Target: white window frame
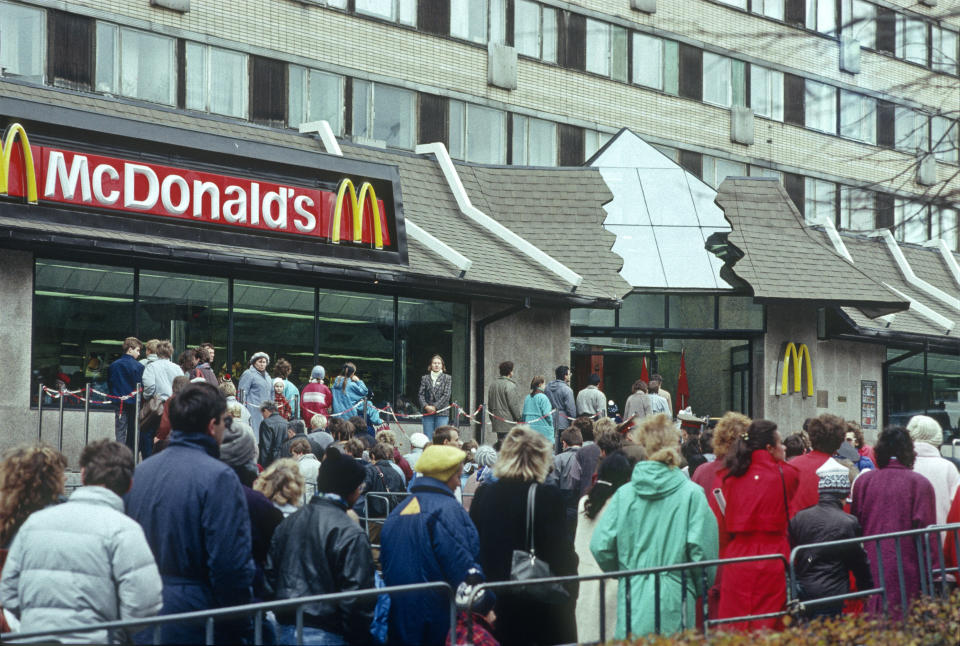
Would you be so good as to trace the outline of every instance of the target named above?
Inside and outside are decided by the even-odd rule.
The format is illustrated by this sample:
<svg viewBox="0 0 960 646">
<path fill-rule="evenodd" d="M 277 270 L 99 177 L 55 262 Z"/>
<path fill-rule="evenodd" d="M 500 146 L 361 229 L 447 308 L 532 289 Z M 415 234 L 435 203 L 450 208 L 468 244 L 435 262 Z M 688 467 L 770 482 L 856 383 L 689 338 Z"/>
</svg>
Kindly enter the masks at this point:
<svg viewBox="0 0 960 646">
<path fill-rule="evenodd" d="M 632 51 L 633 55 L 632 76 L 631 82 L 636 85 L 662 90 L 664 89 L 664 42 L 662 38 L 639 32 L 632 33 L 633 43 Z M 641 43 L 645 43 L 651 46 L 653 56 L 645 60 L 641 57 L 642 53 L 648 53 L 646 48 L 641 48 Z M 639 70 L 652 71 L 654 74 L 641 75 Z M 653 83 L 645 82 L 649 80 Z"/>
<path fill-rule="evenodd" d="M 860 231 L 872 231 L 876 229 L 876 195 L 873 191 L 840 185 L 840 226 L 841 230 Z"/>
<path fill-rule="evenodd" d="M 957 164 L 958 156 L 958 147 L 960 147 L 960 139 L 957 134 L 960 129 L 957 121 L 944 116 L 935 115 L 930 118 L 930 148 L 938 160 L 950 163 Z"/>
<path fill-rule="evenodd" d="M 929 62 L 927 57 L 928 51 L 927 24 L 923 19 L 906 16 L 902 14 L 897 14 L 896 21 L 896 56 L 904 60 L 926 66 Z"/>
<path fill-rule="evenodd" d="M 97 21 L 96 28 L 96 38 L 98 45 L 101 40 L 101 34 L 111 34 L 113 52 L 111 52 L 112 66 L 105 65 L 102 57 L 97 54 L 95 86 L 98 90 L 135 99 L 172 106 L 176 106 L 177 82 L 177 63 L 176 40 L 164 35 L 105 22 Z M 166 74 L 168 81 L 167 98 L 160 100 L 147 96 L 143 93 L 127 91 L 124 87 L 125 81 L 124 68 L 127 56 L 124 51 L 124 39 L 137 37 L 152 38 L 166 43 L 168 57 Z M 109 76 L 109 88 L 103 77 Z"/>
<path fill-rule="evenodd" d="M 558 43 L 557 10 L 552 7 L 546 7 L 532 0 L 515 0 L 514 10 L 515 16 L 520 12 L 519 7 L 526 7 L 529 11 L 535 7 L 538 17 L 536 21 L 536 28 L 537 52 L 523 51 L 517 46 L 519 54 L 552 63 L 556 63 L 558 54 Z M 520 26 L 520 21 L 515 18 L 514 23 L 514 42 L 517 43 L 517 30 Z"/>
<path fill-rule="evenodd" d="M 856 93 L 840 89 L 840 136 L 876 145 L 877 123 L 877 102 L 872 98 Z"/>
<path fill-rule="evenodd" d="M 378 89 L 387 88 L 392 91 L 400 91 L 408 94 L 411 119 L 409 126 L 409 133 L 410 141 L 397 144 L 382 140 L 388 146 L 408 150 L 413 149 L 416 142 L 417 124 L 416 93 L 405 88 L 354 79 L 354 98 L 351 108 L 354 119 L 352 132 L 353 136 L 376 140 L 377 120 L 376 111 L 377 93 Z M 356 103 L 357 89 L 363 84 L 367 99 L 366 104 L 363 108 L 364 130 L 367 134 L 357 134 L 356 116 L 357 116 Z"/>
<path fill-rule="evenodd" d="M 908 153 L 915 154 L 929 151 L 929 141 L 928 120 L 926 115 L 910 108 L 897 105 L 895 109 L 894 126 L 894 148 Z"/>
<path fill-rule="evenodd" d="M 931 31 L 931 66 L 933 70 L 954 75 L 958 74 L 958 55 L 960 55 L 960 33 L 956 30 L 947 28 L 941 25 L 933 24 Z"/>
<path fill-rule="evenodd" d="M 876 6 L 865 0 L 843 0 L 841 17 L 843 37 L 855 39 L 860 43 L 861 47 L 872 49 L 876 49 L 876 33 L 877 29 L 876 12 Z"/>
<path fill-rule="evenodd" d="M 449 151 L 452 157 L 473 163 L 496 164 L 502 165 L 506 163 L 506 136 L 507 112 L 497 109 L 456 100 L 449 100 L 450 120 L 450 144 Z M 482 159 L 471 153 L 471 139 L 479 134 L 482 139 L 490 139 L 496 134 L 486 130 L 479 133 L 471 133 L 471 120 L 480 111 L 497 113 L 500 117 L 499 148 L 495 159 Z M 460 121 L 460 133 L 454 133 L 455 121 Z M 455 135 L 459 139 L 458 151 L 454 147 Z M 454 119 L 454 113 L 460 113 L 461 117 Z"/>
<path fill-rule="evenodd" d="M 416 27 L 417 23 L 417 0 L 356 0 L 355 9 L 357 14 L 370 16 L 404 25 Z"/>
<path fill-rule="evenodd" d="M 930 213 L 929 205 L 921 202 L 896 198 L 894 206 L 894 236 L 897 241 L 901 242 L 921 244 L 929 239 L 928 228 Z"/>
<path fill-rule="evenodd" d="M 831 222 L 835 222 L 836 214 L 837 184 L 827 181 L 806 177 L 804 192 L 804 212 L 805 222 L 809 225 L 815 225 L 822 224 L 822 218 L 828 218 Z"/>
<path fill-rule="evenodd" d="M 806 22 L 805 26 L 809 29 L 828 35 L 833 36 L 837 34 L 836 4 L 838 0 L 806 0 Z"/>
<path fill-rule="evenodd" d="M 489 9 L 487 0 L 450 0 L 450 19 L 449 34 L 454 37 L 481 44 L 486 44 L 488 39 L 488 31 Z M 482 17 L 479 21 L 481 33 L 474 33 L 478 23 L 470 19 L 476 15 L 472 12 L 479 6 L 479 13 Z"/>
<path fill-rule="evenodd" d="M 751 108 L 755 114 L 777 121 L 782 122 L 784 117 L 784 76 L 782 72 L 750 64 Z"/>
<path fill-rule="evenodd" d="M 324 119 L 328 121 L 335 135 L 342 135 L 344 124 L 344 94 L 345 80 L 343 76 L 329 72 L 291 64 L 289 68 L 288 111 L 289 126 L 296 128 L 299 124 Z M 314 80 L 320 80 L 322 75 L 338 82 L 338 112 L 332 120 L 327 115 L 319 114 L 314 114 L 315 108 L 311 101 L 311 86 Z M 300 105 L 294 105 L 295 101 Z"/>
<path fill-rule="evenodd" d="M 34 39 L 32 35 L 24 32 L 22 28 L 14 28 L 12 38 L 9 33 L 0 34 L 0 65 L 4 76 L 14 77 L 37 83 L 44 83 L 46 79 L 47 27 L 47 13 L 42 9 L 14 3 L 0 2 L 0 14 L 4 19 L 12 22 L 11 16 L 18 13 L 22 16 L 18 20 L 28 19 L 32 25 L 34 20 L 38 38 Z M 32 67 L 26 70 L 9 66 L 15 63 L 20 66 L 22 54 L 25 49 L 30 49 L 29 63 Z M 26 48 L 19 42 L 22 37 L 26 42 Z"/>
<path fill-rule="evenodd" d="M 190 109 L 246 119 L 248 115 L 249 87 L 249 59 L 246 54 L 232 50 L 212 46 L 192 41 L 188 41 L 185 46 L 186 100 L 186 108 Z M 224 53 L 230 56 L 238 56 L 242 61 L 242 71 L 240 75 L 240 84 L 239 95 L 241 108 L 239 112 L 220 111 L 214 109 L 212 85 L 215 79 L 219 76 L 218 71 L 213 69 L 213 58 L 216 53 Z M 201 54 L 203 93 L 200 101 L 191 101 L 196 96 L 191 96 L 191 66 L 195 61 L 191 61 L 191 49 L 194 54 Z"/>
<path fill-rule="evenodd" d="M 702 72 L 703 102 L 727 108 L 731 107 L 733 100 L 733 59 L 710 52 L 704 51 L 703 56 Z M 720 96 L 720 94 L 708 96 L 707 90 L 712 80 L 725 79 L 725 96 Z"/>
<path fill-rule="evenodd" d="M 758 14 L 777 20 L 783 21 L 785 14 L 784 6 L 785 4 L 784 0 L 752 0 L 751 7 L 753 13 Z"/>
<path fill-rule="evenodd" d="M 612 64 L 611 55 L 613 35 L 610 23 L 588 18 L 586 18 L 586 42 L 585 47 L 586 55 L 585 70 L 608 78 L 611 74 Z M 591 47 L 592 39 L 595 46 Z"/>
<path fill-rule="evenodd" d="M 512 142 L 511 165 L 532 166 L 556 166 L 558 157 L 557 123 L 550 121 L 512 113 L 511 118 L 512 134 L 511 138 Z M 530 161 L 531 141 L 541 137 L 532 132 L 533 128 L 547 126 L 552 130 L 552 160 L 548 163 L 541 163 L 542 160 Z M 522 142 L 522 152 L 518 153 L 518 140 Z"/>
<path fill-rule="evenodd" d="M 590 129 L 584 129 L 584 161 L 589 159 L 612 138 L 611 134 Z"/>
<path fill-rule="evenodd" d="M 830 134 L 837 134 L 837 95 L 838 89 L 834 86 L 807 79 L 805 81 L 804 99 L 805 127 Z"/>
<path fill-rule="evenodd" d="M 935 223 L 936 237 L 947 243 L 948 248 L 952 251 L 958 251 L 958 244 L 960 244 L 960 235 L 958 235 L 958 226 L 960 226 L 960 219 L 958 219 L 958 209 L 944 206 L 936 207 L 936 216 Z"/>
</svg>

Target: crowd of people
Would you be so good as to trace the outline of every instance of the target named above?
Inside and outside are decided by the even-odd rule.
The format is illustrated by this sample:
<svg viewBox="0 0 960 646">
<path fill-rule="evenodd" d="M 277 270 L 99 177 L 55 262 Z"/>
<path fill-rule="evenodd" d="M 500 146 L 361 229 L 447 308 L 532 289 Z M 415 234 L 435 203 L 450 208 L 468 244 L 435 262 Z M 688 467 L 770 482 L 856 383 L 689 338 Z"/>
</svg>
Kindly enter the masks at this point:
<svg viewBox="0 0 960 646">
<path fill-rule="evenodd" d="M 403 442 L 392 429 L 374 430 L 356 411 L 367 390 L 349 362 L 329 387 L 319 365 L 302 392 L 266 375 L 269 357 L 257 352 L 240 381 L 244 404 L 232 382 L 212 384 L 199 361 L 188 370 L 152 369 L 151 396 L 162 397 L 160 431 L 144 437 L 150 447 L 139 466 L 121 434 L 124 403 L 118 412 L 117 439 L 90 443 L 79 458 L 83 485 L 64 498 L 66 458 L 45 445 L 16 448 L 0 460 L 0 545 L 6 557 L 0 582 L 3 630 L 35 631 L 233 606 L 258 600 L 282 600 L 427 582 L 445 582 L 454 590 L 458 611 L 451 627 L 448 597 L 439 589 L 315 602 L 302 607 L 303 644 L 444 644 L 452 627 L 465 643 L 469 619 L 476 644 L 561 644 L 682 630 L 697 625 L 696 599 L 708 598 L 709 618 L 736 619 L 725 630 L 780 629 L 787 596 L 783 563 L 771 558 L 608 580 L 603 593 L 594 581 L 485 590 L 477 585 L 534 576 L 594 575 L 731 558 L 789 554 L 796 546 L 926 527 L 960 518 L 960 470 L 937 451 L 943 433 L 935 419 L 918 415 L 904 428 L 887 428 L 871 448 L 856 423 L 823 413 L 783 439 L 775 422 L 727 412 L 710 431 L 681 430 L 646 382 L 638 381 L 622 422 L 600 413 L 602 397 L 587 389 L 572 398 L 564 365 L 549 384 L 537 377 L 521 402 L 507 361 L 489 392 L 496 439 L 493 445 L 461 440 L 458 427 L 430 422 Z M 897 618 L 921 591 L 921 568 L 915 541 L 902 540 L 902 573 L 898 572 L 894 540 L 806 552 L 796 563 L 796 581 L 801 602 L 834 596 L 885 582 L 889 617 Z M 420 385 L 425 404 L 440 412 L 450 396 L 442 359 L 434 356 Z M 287 607 L 268 614 L 263 629 L 267 643 L 296 643 L 297 609 Z M 879 594 L 865 604 L 835 602 L 803 606 L 803 617 L 882 611 Z M 250 643 L 254 631 L 250 616 L 217 620 L 216 643 Z M 203 643 L 204 624 L 179 622 L 161 626 L 161 643 Z M 122 378 L 137 378 L 139 344 L 126 340 Z M 57 636 L 59 640 L 103 642 L 110 636 L 98 631 Z M 153 630 L 129 635 L 137 642 L 153 642 Z M 171 354 L 160 342 L 157 363 Z M 946 561 L 956 564 L 948 536 Z"/>
</svg>

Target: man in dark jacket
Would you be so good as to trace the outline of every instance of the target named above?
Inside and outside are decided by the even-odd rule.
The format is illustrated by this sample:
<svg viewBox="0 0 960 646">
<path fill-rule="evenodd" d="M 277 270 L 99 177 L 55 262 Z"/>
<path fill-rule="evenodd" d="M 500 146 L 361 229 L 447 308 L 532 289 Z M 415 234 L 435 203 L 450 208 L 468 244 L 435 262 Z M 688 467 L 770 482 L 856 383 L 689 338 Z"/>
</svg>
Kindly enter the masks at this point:
<svg viewBox="0 0 960 646">
<path fill-rule="evenodd" d="M 850 490 L 849 470 L 831 458 L 826 461 L 816 472 L 819 477 L 819 504 L 799 511 L 789 524 L 790 539 L 793 546 L 861 537 L 862 533 L 858 519 L 842 510 L 843 503 Z M 849 593 L 849 572 L 854 574 L 858 589 L 863 590 L 874 586 L 866 553 L 862 545 L 852 544 L 840 548 L 828 549 L 812 549 L 799 552 L 796 564 L 797 582 L 801 601 Z M 806 609 L 805 614 L 808 618 L 840 615 L 843 607 L 842 603 L 817 605 Z"/>
<path fill-rule="evenodd" d="M 144 367 L 138 360 L 142 346 L 141 341 L 135 337 L 129 337 L 124 340 L 123 347 L 123 354 L 108 366 L 108 382 L 110 394 L 115 397 L 127 396 L 136 390 L 137 385 L 141 383 Z M 118 414 L 115 420 L 115 437 L 117 442 L 124 443 L 132 450 L 134 449 L 133 426 L 134 428 L 135 399 L 131 398 L 126 400 L 115 400 L 118 410 Z"/>
<path fill-rule="evenodd" d="M 482 572 L 479 562 L 479 536 L 473 523 L 453 494 L 459 484 L 466 453 L 452 446 L 429 445 L 417 462 L 417 472 L 423 475 L 415 479 L 410 488 L 411 495 L 390 513 L 381 533 L 381 559 L 385 582 L 389 586 L 435 581 L 446 581 L 454 590 L 468 582 L 472 584 L 482 581 Z M 437 590 L 419 593 L 394 595 L 391 600 L 389 620 L 389 642 L 401 644 L 443 645 L 450 627 L 448 598 Z"/>
<path fill-rule="evenodd" d="M 262 418 L 259 428 L 259 463 L 265 469 L 275 460 L 282 457 L 284 443 L 288 438 L 287 432 L 288 422 L 279 413 L 276 403 L 272 400 L 263 402 L 260 406 L 260 411 Z"/>
<path fill-rule="evenodd" d="M 285 599 L 373 588 L 375 584 L 373 559 L 369 542 L 361 527 L 345 513 L 360 497 L 366 472 L 361 464 L 333 447 L 328 447 L 318 473 L 318 493 L 302 508 L 286 519 L 275 531 L 265 569 L 267 591 L 274 599 Z M 335 643 L 366 644 L 372 641 L 370 628 L 377 597 L 370 597 L 312 604 L 305 607 L 303 617 L 303 643 Z M 276 612 L 281 630 L 278 643 L 296 644 L 296 613 L 293 609 Z"/>
<path fill-rule="evenodd" d="M 496 433 L 497 439 L 501 441 L 515 424 L 522 419 L 522 403 L 523 395 L 513 377 L 514 364 L 510 361 L 505 361 L 499 364 L 499 377 L 491 384 L 488 392 L 487 405 L 493 431 Z"/>
<path fill-rule="evenodd" d="M 573 423 L 577 416 L 577 409 L 574 394 L 569 384 L 571 376 L 570 368 L 564 364 L 555 369 L 555 379 L 547 384 L 544 391 L 550 402 L 551 406 L 554 410 L 553 417 L 553 422 L 555 434 L 555 453 L 561 453 L 559 434 Z"/>
<path fill-rule="evenodd" d="M 126 513 L 140 524 L 156 560 L 163 582 L 163 615 L 249 603 L 255 569 L 252 557 L 250 524 L 245 497 L 238 477 L 230 467 L 217 459 L 225 430 L 226 404 L 223 394 L 207 383 L 190 384 L 170 402 L 170 417 L 173 429 L 169 447 L 141 463 L 135 470 L 132 488 L 126 498 Z M 164 625 L 161 632 L 161 643 L 204 643 L 204 627 L 202 623 Z M 239 643 L 252 635 L 249 620 L 225 620 L 216 622 L 216 643 Z"/>
</svg>

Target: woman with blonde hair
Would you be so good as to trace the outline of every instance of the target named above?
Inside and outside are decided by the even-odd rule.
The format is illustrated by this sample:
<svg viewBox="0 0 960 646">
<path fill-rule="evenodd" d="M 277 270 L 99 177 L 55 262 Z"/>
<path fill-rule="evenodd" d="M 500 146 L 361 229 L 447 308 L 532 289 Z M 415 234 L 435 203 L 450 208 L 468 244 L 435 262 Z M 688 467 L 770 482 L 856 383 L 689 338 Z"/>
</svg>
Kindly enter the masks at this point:
<svg viewBox="0 0 960 646">
<path fill-rule="evenodd" d="M 668 414 L 659 414 L 645 419 L 634 433 L 635 440 L 649 457 L 634 466 L 630 483 L 619 488 L 609 501 L 591 539 L 590 548 L 600 568 L 606 572 L 648 568 L 715 559 L 718 553 L 716 521 L 700 488 L 689 480 L 680 469 L 679 433 Z M 706 592 L 701 588 L 703 579 L 699 572 L 687 571 L 684 576 L 679 571 L 660 575 L 660 632 L 670 634 L 695 626 L 696 597 Z M 655 576 L 648 575 L 619 580 L 616 639 L 625 639 L 628 633 L 639 636 L 654 632 L 656 628 L 654 612 L 633 611 L 628 618 L 626 610 L 626 586 L 630 585 L 630 592 L 636 608 L 643 604 L 648 607 L 657 594 Z M 707 579 L 712 579 L 713 572 L 708 570 Z"/>
<path fill-rule="evenodd" d="M 559 488 L 543 485 L 553 463 L 552 444 L 542 435 L 524 424 L 512 428 L 503 441 L 493 472 L 497 480 L 479 485 L 470 508 L 470 515 L 478 530 L 480 541 L 480 560 L 488 581 L 505 581 L 510 579 L 513 550 L 530 550 L 526 528 L 528 512 L 533 511 L 533 545 L 537 558 L 548 564 L 553 574 L 559 576 L 576 574 L 577 559 L 570 536 L 558 529 L 564 527 L 566 516 L 564 501 Z M 551 644 L 576 642 L 575 607 L 575 587 L 571 587 L 569 600 L 553 604 L 521 599 L 505 590 L 497 594 L 495 635 L 500 644 Z M 527 509 L 532 489 L 533 510 Z"/>
<path fill-rule="evenodd" d="M 253 488 L 271 500 L 275 507 L 280 510 L 285 518 L 298 509 L 300 505 L 305 486 L 305 480 L 299 470 L 297 461 L 291 458 L 282 458 L 271 463 L 269 467 L 260 474 L 254 483 Z"/>
<path fill-rule="evenodd" d="M 64 492 L 67 459 L 59 452 L 47 445 L 33 445 L 14 448 L 6 452 L 0 462 L 0 550 L 8 549 L 18 531 L 30 514 L 54 503 Z"/>
</svg>

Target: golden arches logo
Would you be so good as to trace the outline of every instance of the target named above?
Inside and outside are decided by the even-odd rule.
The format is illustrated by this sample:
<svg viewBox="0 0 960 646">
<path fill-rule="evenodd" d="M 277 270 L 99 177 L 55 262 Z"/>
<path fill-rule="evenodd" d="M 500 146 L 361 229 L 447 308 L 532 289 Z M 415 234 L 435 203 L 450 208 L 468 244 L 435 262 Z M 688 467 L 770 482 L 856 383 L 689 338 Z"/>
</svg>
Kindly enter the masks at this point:
<svg viewBox="0 0 960 646">
<path fill-rule="evenodd" d="M 794 381 L 794 392 L 801 392 L 801 381 L 802 367 L 806 372 L 805 388 L 803 392 L 804 397 L 813 396 L 814 392 L 813 384 L 812 361 L 808 347 L 804 344 L 796 345 L 791 342 L 786 344 L 783 359 L 780 394 L 790 394 L 789 385 L 789 372 L 792 362 Z"/>
<path fill-rule="evenodd" d="M 382 217 L 374 187 L 370 182 L 362 182 L 358 196 L 353 183 L 349 178 L 341 181 L 338 191 L 332 224 L 330 240 L 333 244 L 339 244 L 342 223 L 344 199 L 349 195 L 349 202 L 352 214 L 352 222 L 353 242 L 357 243 L 362 242 L 363 212 L 367 201 L 369 200 L 372 216 L 374 248 L 383 250 Z"/>
<path fill-rule="evenodd" d="M 7 195 L 10 169 L 12 161 L 13 145 L 19 135 L 21 143 L 24 162 L 23 171 L 27 202 L 36 205 L 38 198 L 37 183 L 31 146 L 24 128 L 18 123 L 12 123 L 5 132 L 3 141 L 0 145 L 0 195 Z"/>
</svg>

